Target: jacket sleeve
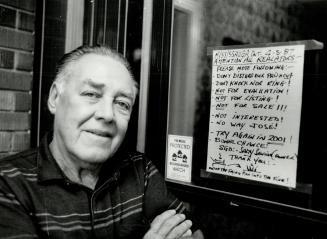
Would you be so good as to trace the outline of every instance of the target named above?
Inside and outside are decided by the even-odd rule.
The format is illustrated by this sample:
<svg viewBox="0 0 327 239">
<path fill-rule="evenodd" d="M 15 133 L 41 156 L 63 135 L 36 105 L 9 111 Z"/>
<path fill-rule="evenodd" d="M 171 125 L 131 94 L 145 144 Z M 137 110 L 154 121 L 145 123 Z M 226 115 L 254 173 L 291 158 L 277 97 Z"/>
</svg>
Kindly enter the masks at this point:
<svg viewBox="0 0 327 239">
<path fill-rule="evenodd" d="M 10 188 L 7 178 L 6 178 L 0 173 L 0 238 L 37 238 L 37 234 L 31 217 L 24 207 L 18 199 L 15 194 Z"/>
<path fill-rule="evenodd" d="M 188 219 L 190 219 L 193 223 L 192 227 L 192 231 L 199 229 L 198 224 L 195 217 L 187 210 L 183 202 L 176 197 L 167 189 L 164 178 L 161 175 L 158 170 L 152 162 L 146 159 L 145 172 L 145 192 L 144 199 L 145 197 L 144 208 L 145 214 L 147 218 L 150 222 L 157 216 L 163 212 L 170 209 L 175 209 L 179 213 L 184 213 Z"/>
</svg>

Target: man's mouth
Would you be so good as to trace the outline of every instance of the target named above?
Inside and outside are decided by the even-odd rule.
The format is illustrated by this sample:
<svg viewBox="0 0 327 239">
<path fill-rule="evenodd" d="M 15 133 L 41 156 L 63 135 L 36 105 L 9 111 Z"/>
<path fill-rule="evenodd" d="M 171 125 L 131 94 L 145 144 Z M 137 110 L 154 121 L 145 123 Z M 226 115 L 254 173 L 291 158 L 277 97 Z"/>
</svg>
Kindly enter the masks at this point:
<svg viewBox="0 0 327 239">
<path fill-rule="evenodd" d="M 93 134 L 97 136 L 108 138 L 112 136 L 112 134 L 110 132 L 106 131 L 105 131 L 94 129 L 90 130 L 86 130 L 86 132 Z"/>
</svg>

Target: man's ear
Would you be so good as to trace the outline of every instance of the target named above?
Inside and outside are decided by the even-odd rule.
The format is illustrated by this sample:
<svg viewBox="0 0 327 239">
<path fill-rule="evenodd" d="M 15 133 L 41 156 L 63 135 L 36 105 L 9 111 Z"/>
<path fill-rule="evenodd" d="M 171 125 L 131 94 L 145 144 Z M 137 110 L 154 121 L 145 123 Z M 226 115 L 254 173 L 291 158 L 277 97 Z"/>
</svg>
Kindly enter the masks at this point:
<svg viewBox="0 0 327 239">
<path fill-rule="evenodd" d="M 54 82 L 51 87 L 49 93 L 48 102 L 48 107 L 49 111 L 53 114 L 55 114 L 56 110 L 56 106 L 59 98 L 59 90 L 58 86 L 56 82 Z"/>
</svg>

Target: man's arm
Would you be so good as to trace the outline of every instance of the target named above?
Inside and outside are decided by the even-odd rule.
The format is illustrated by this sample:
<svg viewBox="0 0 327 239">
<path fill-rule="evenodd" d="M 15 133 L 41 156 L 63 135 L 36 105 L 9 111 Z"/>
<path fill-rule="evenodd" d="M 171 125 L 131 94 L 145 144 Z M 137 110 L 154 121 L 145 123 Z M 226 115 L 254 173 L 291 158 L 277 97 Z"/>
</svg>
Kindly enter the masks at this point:
<svg viewBox="0 0 327 239">
<path fill-rule="evenodd" d="M 176 238 L 192 236 L 188 238 L 197 238 L 201 239 L 204 238 L 202 232 L 200 231 L 196 221 L 193 226 L 191 220 L 186 220 L 186 217 L 182 214 L 187 213 L 182 202 L 169 192 L 166 187 L 165 181 L 151 161 L 148 161 L 145 173 L 146 177 L 145 196 L 145 215 L 148 220 L 152 221 L 150 229 L 145 235 L 144 239 L 157 238 Z M 192 235 L 191 228 L 195 231 Z M 190 214 L 186 216 L 189 218 Z"/>
</svg>

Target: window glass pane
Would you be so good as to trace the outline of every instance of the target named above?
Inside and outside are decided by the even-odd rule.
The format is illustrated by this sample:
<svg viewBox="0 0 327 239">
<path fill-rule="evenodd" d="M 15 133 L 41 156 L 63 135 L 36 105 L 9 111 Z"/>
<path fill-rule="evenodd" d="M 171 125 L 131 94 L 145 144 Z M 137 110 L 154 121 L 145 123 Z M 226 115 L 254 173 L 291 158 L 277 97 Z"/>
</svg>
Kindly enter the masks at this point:
<svg viewBox="0 0 327 239">
<path fill-rule="evenodd" d="M 208 181 L 205 175 L 210 115 L 211 85 L 211 63 L 212 58 L 207 55 L 207 47 L 270 43 L 297 41 L 313 39 L 319 42 L 321 46 L 326 43 L 327 38 L 324 24 L 327 11 L 327 1 L 291 0 L 286 1 L 280 0 L 207 0 L 199 1 L 191 0 L 179 1 L 175 0 L 174 11 L 171 51 L 171 59 L 169 97 L 169 111 L 167 131 L 167 135 L 187 136 L 192 138 L 192 153 L 193 165 L 192 184 L 209 185 L 213 188 L 226 190 L 240 194 L 286 204 L 303 208 L 327 212 L 326 206 L 323 205 L 323 189 L 327 184 L 319 179 L 317 175 L 323 174 L 322 168 L 327 165 L 322 159 L 326 153 L 323 144 L 325 140 L 322 135 L 327 132 L 326 126 L 319 124 L 321 116 L 321 109 L 326 101 L 326 63 L 325 50 L 317 50 L 305 51 L 305 56 L 301 118 L 298 159 L 297 160 L 297 185 L 294 189 L 261 183 L 254 183 L 248 180 L 238 180 L 232 177 L 224 177 Z"/>
</svg>

